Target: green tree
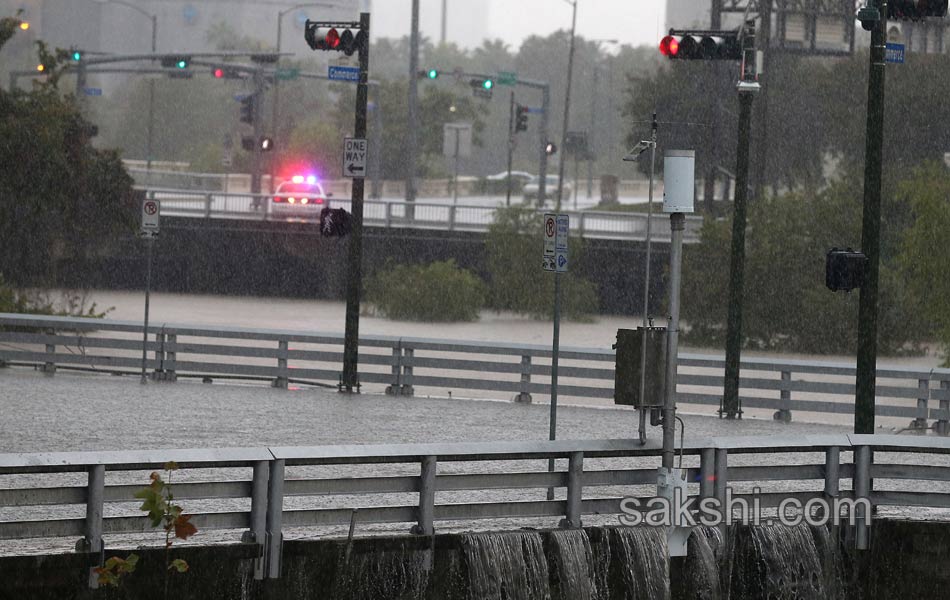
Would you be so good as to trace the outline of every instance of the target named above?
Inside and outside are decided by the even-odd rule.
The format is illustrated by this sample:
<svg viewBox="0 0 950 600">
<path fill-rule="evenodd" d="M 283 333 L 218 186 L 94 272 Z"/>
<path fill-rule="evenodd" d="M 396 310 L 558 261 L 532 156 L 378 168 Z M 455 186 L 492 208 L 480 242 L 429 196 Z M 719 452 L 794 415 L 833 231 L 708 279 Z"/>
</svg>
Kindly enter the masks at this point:
<svg viewBox="0 0 950 600">
<path fill-rule="evenodd" d="M 527 314 L 539 319 L 553 318 L 554 308 L 554 274 L 542 270 L 540 262 L 542 215 L 532 209 L 520 207 L 496 209 L 495 222 L 490 226 L 486 241 L 490 278 L 490 304 L 495 309 Z M 598 310 L 597 287 L 574 270 L 562 275 L 562 314 L 573 320 L 589 320 Z M 572 264 L 579 264 L 583 250 L 582 240 L 570 239 L 569 248 Z"/>
<path fill-rule="evenodd" d="M 836 180 L 826 189 L 815 194 L 791 193 L 763 199 L 751 205 L 747 235 L 743 319 L 743 335 L 746 347 L 809 353 L 853 353 L 857 346 L 857 293 L 832 293 L 824 287 L 825 254 L 831 247 L 860 247 L 861 188 L 854 176 Z M 684 264 L 683 313 L 693 343 L 722 344 L 725 330 L 731 234 L 731 221 L 706 219 L 700 244 L 686 248 Z M 882 258 L 880 296 L 879 342 L 882 353 L 891 354 L 916 349 L 924 335 L 926 322 L 921 319 L 915 297 L 908 290 L 905 277 L 897 267 L 895 250 L 901 235 L 901 219 L 896 218 L 882 231 Z M 906 211 L 906 203 L 892 198 L 884 211 L 897 215 Z"/>
<path fill-rule="evenodd" d="M 399 320 L 447 322 L 476 321 L 485 302 L 485 285 L 477 276 L 456 266 L 453 260 L 432 263 L 428 265 L 395 265 L 378 271 L 367 286 L 367 301 L 376 306 L 387 318 Z"/>
<path fill-rule="evenodd" d="M 55 283 L 55 267 L 57 260 L 67 257 L 79 257 L 101 250 L 105 241 L 131 232 L 135 214 L 131 182 L 116 153 L 92 148 L 90 125 L 82 116 L 72 95 L 62 96 L 57 87 L 67 57 L 65 51 L 49 52 L 43 43 L 38 43 L 39 60 L 46 66 L 47 80 L 35 83 L 31 91 L 0 91 L 0 246 L 0 269 L 13 284 L 43 286 Z M 7 32 L 16 25 L 16 19 L 0 19 L 0 31 Z M 5 32 L 0 39 L 10 38 Z"/>
<path fill-rule="evenodd" d="M 950 365 L 950 280 L 947 276 L 947 266 L 950 262 L 950 245 L 947 240 L 950 229 L 950 177 L 945 166 L 938 163 L 932 163 L 918 169 L 912 178 L 903 183 L 900 191 L 910 202 L 914 217 L 913 223 L 904 234 L 900 257 L 900 264 L 909 281 L 911 290 L 916 294 L 925 313 L 937 326 L 936 335 L 944 351 L 945 365 Z"/>
</svg>

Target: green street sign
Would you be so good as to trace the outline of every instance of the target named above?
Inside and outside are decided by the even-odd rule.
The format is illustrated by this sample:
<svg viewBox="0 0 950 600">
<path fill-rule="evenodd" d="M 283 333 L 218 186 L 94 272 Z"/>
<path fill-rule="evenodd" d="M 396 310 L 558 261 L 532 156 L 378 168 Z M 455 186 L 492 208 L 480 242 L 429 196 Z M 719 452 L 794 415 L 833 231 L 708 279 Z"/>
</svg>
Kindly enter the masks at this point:
<svg viewBox="0 0 950 600">
<path fill-rule="evenodd" d="M 280 68 L 276 70 L 275 75 L 277 79 L 284 80 L 290 80 L 297 79 L 300 74 L 300 69 L 297 67 L 293 67 L 291 68 Z"/>
<path fill-rule="evenodd" d="M 500 71 L 498 75 L 496 80 L 499 85 L 505 85 L 512 86 L 516 85 L 517 81 L 517 74 L 514 72 L 504 71 Z"/>
</svg>

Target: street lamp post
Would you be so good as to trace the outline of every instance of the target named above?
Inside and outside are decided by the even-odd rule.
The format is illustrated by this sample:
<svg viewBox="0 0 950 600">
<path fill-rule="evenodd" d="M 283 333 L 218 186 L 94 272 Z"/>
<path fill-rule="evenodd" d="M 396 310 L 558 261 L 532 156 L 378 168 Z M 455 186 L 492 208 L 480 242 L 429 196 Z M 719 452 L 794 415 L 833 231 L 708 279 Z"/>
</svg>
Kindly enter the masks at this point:
<svg viewBox="0 0 950 600">
<path fill-rule="evenodd" d="M 592 201 L 593 189 L 593 161 L 595 140 L 597 140 L 595 133 L 595 111 L 598 92 L 599 65 L 595 64 L 592 69 L 592 85 L 591 90 L 592 96 L 590 104 L 590 122 L 588 134 L 587 179 L 587 197 L 588 201 Z M 600 44 L 615 44 L 620 43 L 615 39 L 599 39 L 597 40 L 591 40 L 595 45 L 597 50 L 596 57 L 599 62 L 600 56 Z M 610 91 L 608 86 L 608 100 L 610 96 Z M 575 189 L 575 198 L 577 193 Z"/>
<path fill-rule="evenodd" d="M 146 169 L 146 185 L 150 185 L 153 156 L 154 107 L 155 88 L 154 79 L 149 79 L 147 128 Z M 154 56 L 157 50 L 157 16 L 134 4 L 121 0 L 95 0 L 101 4 L 107 4 L 109 3 L 121 5 L 136 11 L 150 19 L 151 25 L 151 52 Z"/>
<path fill-rule="evenodd" d="M 314 3 L 304 3 L 296 5 L 278 12 L 277 21 L 276 50 L 278 57 L 278 61 L 275 65 L 275 74 L 273 82 L 274 96 L 272 111 L 271 128 L 271 135 L 278 140 L 278 132 L 277 132 L 279 113 L 280 95 L 280 78 L 276 72 L 279 68 L 282 32 L 282 22 L 285 15 L 296 10 L 312 7 L 331 8 L 340 8 L 340 5 L 327 3 L 316 2 Z M 269 185 L 271 195 L 275 190 L 274 182 L 275 176 L 274 166 L 275 162 L 272 157 L 270 161 L 269 172 Z M 278 145 L 278 153 L 282 146 Z"/>
</svg>

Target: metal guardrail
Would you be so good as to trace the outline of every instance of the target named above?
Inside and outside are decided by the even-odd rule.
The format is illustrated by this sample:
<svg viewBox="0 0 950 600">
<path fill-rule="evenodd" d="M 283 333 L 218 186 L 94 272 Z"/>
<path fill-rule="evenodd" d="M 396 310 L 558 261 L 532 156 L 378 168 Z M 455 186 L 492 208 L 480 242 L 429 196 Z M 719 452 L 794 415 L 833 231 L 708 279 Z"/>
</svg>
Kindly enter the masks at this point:
<svg viewBox="0 0 950 600">
<path fill-rule="evenodd" d="M 445 203 L 366 200 L 364 204 L 364 224 L 373 227 L 429 229 L 486 232 L 494 220 L 496 206 L 455 205 Z M 162 202 L 162 215 L 211 219 L 243 219 L 263 221 L 285 221 L 287 216 L 270 212 L 270 195 L 260 195 L 171 189 L 149 188 L 146 194 Z M 572 232 L 582 238 L 626 240 L 646 240 L 648 215 L 636 212 L 562 211 L 570 215 Z M 653 239 L 669 242 L 669 217 L 658 211 L 652 215 Z M 702 225 L 702 217 L 688 216 L 683 240 L 687 243 L 697 243 Z M 350 199 L 330 198 L 327 205 L 350 210 Z M 318 218 L 316 213 L 311 220 L 315 222 Z"/>
<path fill-rule="evenodd" d="M 275 387 L 285 388 L 291 383 L 339 382 L 342 359 L 343 334 L 261 329 L 160 324 L 149 327 L 147 368 L 155 379 L 172 381 L 186 376 L 269 380 Z M 381 336 L 361 336 L 359 381 L 362 386 L 376 386 L 392 395 L 412 395 L 417 387 L 435 391 L 456 390 L 512 396 L 519 401 L 531 401 L 532 395 L 550 395 L 551 350 L 548 346 Z M 115 372 L 141 369 L 142 324 L 138 322 L 0 313 L 0 363 L 35 365 L 50 373 L 59 366 Z M 791 420 L 793 411 L 824 414 L 853 414 L 855 371 L 854 364 L 746 357 L 741 364 L 740 396 L 743 409 L 772 409 L 779 420 Z M 950 369 L 877 368 L 876 415 L 910 419 L 914 428 L 932 427 L 943 436 L 950 432 Z M 613 399 L 615 351 L 611 349 L 561 347 L 559 395 L 583 399 Z M 677 396 L 679 404 L 718 407 L 722 396 L 724 358 L 683 352 L 679 360 Z"/>
<path fill-rule="evenodd" d="M 0 454 L 0 552 L 3 540 L 82 537 L 77 547 L 102 558 L 104 535 L 149 531 L 146 518 L 122 502 L 134 502 L 133 492 L 146 484 L 130 484 L 128 475 L 159 469 L 172 460 L 180 467 L 173 492 L 200 531 L 244 530 L 243 540 L 261 547 L 254 574 L 258 579 L 279 577 L 282 539 L 288 528 L 317 528 L 347 525 L 413 524 L 412 533 L 432 536 L 437 522 L 540 518 L 563 527 L 581 527 L 584 516 L 621 514 L 622 498 L 638 496 L 642 507 L 653 494 L 661 448 L 655 441 L 642 445 L 633 440 L 598 440 L 209 449 L 25 454 Z M 728 497 L 758 499 L 760 509 L 780 507 L 783 500 L 794 497 L 805 506 L 810 499 L 864 499 L 877 506 L 950 508 L 950 493 L 933 490 L 933 482 L 950 482 L 950 466 L 930 464 L 950 453 L 950 439 L 874 435 L 829 435 L 823 436 L 723 438 L 700 440 L 684 445 L 689 496 L 715 499 L 725 508 Z M 855 540 L 859 548 L 866 547 L 869 518 L 861 505 L 856 507 Z M 85 508 L 83 516 L 59 517 L 43 512 L 73 504 Z M 86 483 L 48 483 L 41 478 L 86 473 Z M 566 470 L 545 471 L 548 459 L 567 459 Z M 900 490 L 876 491 L 872 482 L 900 482 Z M 548 487 L 563 491 L 556 500 L 544 500 Z M 913 464 L 901 461 L 901 455 L 913 455 Z M 139 473 L 135 481 L 148 482 L 147 473 Z"/>
</svg>

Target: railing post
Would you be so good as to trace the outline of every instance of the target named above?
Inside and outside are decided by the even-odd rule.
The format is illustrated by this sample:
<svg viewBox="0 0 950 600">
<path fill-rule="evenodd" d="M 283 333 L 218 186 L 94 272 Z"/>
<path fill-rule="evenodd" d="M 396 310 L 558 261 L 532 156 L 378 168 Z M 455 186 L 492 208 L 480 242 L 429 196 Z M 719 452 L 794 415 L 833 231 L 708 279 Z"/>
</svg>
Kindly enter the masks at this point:
<svg viewBox="0 0 950 600">
<path fill-rule="evenodd" d="M 51 360 L 44 363 L 40 370 L 45 373 L 52 375 L 56 373 L 56 367 L 55 363 Z M 55 344 L 46 344 L 45 349 L 46 353 L 50 355 L 55 354 Z"/>
<path fill-rule="evenodd" d="M 166 341 L 165 364 L 165 381 L 176 382 L 177 380 L 177 334 L 167 334 Z"/>
<path fill-rule="evenodd" d="M 437 460 L 436 456 L 424 456 L 421 465 L 421 472 L 419 482 L 418 523 L 411 528 L 411 533 L 418 535 L 434 535 L 434 509 L 436 485 Z"/>
<path fill-rule="evenodd" d="M 578 528 L 582 527 L 582 505 L 583 483 L 583 452 L 572 452 L 569 456 L 569 460 L 567 476 L 567 487 L 566 518 L 560 522 L 560 528 Z"/>
<path fill-rule="evenodd" d="M 782 384 L 780 392 L 780 409 L 773 414 L 773 419 L 781 422 L 788 423 L 792 421 L 792 414 L 790 409 L 791 393 L 789 386 L 791 379 L 791 372 L 783 370 L 781 373 L 781 378 Z"/>
<path fill-rule="evenodd" d="M 391 383 L 385 390 L 386 395 L 398 396 L 401 392 L 402 374 L 402 354 L 401 343 L 397 342 L 392 349 L 391 371 L 392 377 Z"/>
<path fill-rule="evenodd" d="M 929 389 L 929 378 L 920 378 L 918 381 L 918 391 L 916 407 L 917 409 L 917 417 L 910 423 L 909 427 L 924 432 L 928 427 L 927 423 L 928 411 L 928 404 L 930 392 Z"/>
<path fill-rule="evenodd" d="M 586 214 L 584 211 L 580 211 L 578 217 L 578 233 L 580 238 L 583 238 L 585 233 L 586 219 Z"/>
<path fill-rule="evenodd" d="M 715 491 L 715 464 L 716 452 L 714 448 L 702 448 L 700 456 L 700 497 L 701 499 L 714 497 Z"/>
<path fill-rule="evenodd" d="M 938 404 L 942 414 L 941 418 L 935 423 L 935 429 L 938 434 L 944 436 L 950 434 L 950 422 L 946 415 L 950 414 L 950 381 L 946 380 L 940 380 L 940 387 L 942 394 Z"/>
<path fill-rule="evenodd" d="M 288 368 L 287 364 L 288 344 L 287 340 L 278 340 L 278 346 L 277 361 L 278 375 L 272 385 L 274 388 L 288 389 Z"/>
<path fill-rule="evenodd" d="M 715 448 L 715 455 L 714 478 L 714 492 L 715 496 L 719 501 L 721 510 L 725 512 L 728 508 L 726 505 L 726 492 L 728 484 L 728 453 L 726 448 Z"/>
<path fill-rule="evenodd" d="M 452 205 L 453 206 L 449 206 L 448 230 L 453 231 L 455 227 L 456 213 L 456 206 Z"/>
<path fill-rule="evenodd" d="M 155 342 L 154 359 L 155 367 L 152 373 L 151 377 L 153 381 L 161 380 L 161 374 L 164 364 L 164 342 L 165 336 L 163 331 L 160 331 L 155 334 Z"/>
<path fill-rule="evenodd" d="M 514 402 L 531 404 L 532 398 L 530 393 L 531 375 L 531 355 L 522 355 L 520 364 L 521 368 L 520 375 L 520 392 L 513 398 Z"/>
<path fill-rule="evenodd" d="M 277 459 L 269 463 L 269 473 L 266 512 L 265 555 L 265 565 L 266 577 L 270 579 L 279 578 L 281 567 L 282 541 L 282 518 L 285 460 Z"/>
<path fill-rule="evenodd" d="M 204 216 L 206 219 L 210 219 L 211 215 L 212 197 L 213 199 L 212 193 L 205 194 L 205 205 Z"/>
<path fill-rule="evenodd" d="M 407 396 L 414 396 L 413 377 L 413 370 L 412 361 L 414 354 L 414 350 L 411 348 L 403 348 L 402 371 L 402 382 L 400 390 L 400 395 Z"/>
<path fill-rule="evenodd" d="M 853 483 L 854 495 L 855 500 L 870 499 L 870 480 L 871 454 L 869 446 L 859 446 L 854 449 L 855 470 Z M 855 504 L 856 516 L 856 549 L 865 550 L 869 548 L 868 529 L 870 516 L 865 509 L 863 504 Z"/>
<path fill-rule="evenodd" d="M 85 536 L 79 543 L 83 551 L 93 554 L 100 554 L 95 564 L 102 567 L 104 558 L 102 554 L 104 549 L 102 537 L 103 533 L 103 515 L 105 476 L 105 465 L 91 465 L 88 471 L 86 505 Z M 98 589 L 98 575 L 93 571 L 94 567 L 89 569 L 88 578 L 88 588 L 93 589 Z"/>
<path fill-rule="evenodd" d="M 267 520 L 268 516 L 267 509 L 269 470 L 270 466 L 269 461 L 255 461 L 253 468 L 253 475 L 251 495 L 251 511 L 249 536 L 244 541 L 257 544 L 261 547 L 261 556 L 254 561 L 254 577 L 257 581 L 265 578 L 265 569 L 267 530 Z"/>
<path fill-rule="evenodd" d="M 840 450 L 838 446 L 826 448 L 825 465 L 825 472 L 824 493 L 827 499 L 838 497 L 839 493 L 840 467 Z"/>
<path fill-rule="evenodd" d="M 386 228 L 390 228 L 392 224 L 392 202 L 385 202 L 385 216 L 384 220 Z"/>
</svg>

